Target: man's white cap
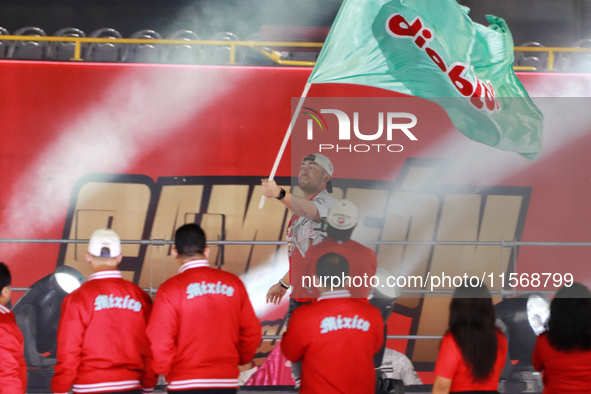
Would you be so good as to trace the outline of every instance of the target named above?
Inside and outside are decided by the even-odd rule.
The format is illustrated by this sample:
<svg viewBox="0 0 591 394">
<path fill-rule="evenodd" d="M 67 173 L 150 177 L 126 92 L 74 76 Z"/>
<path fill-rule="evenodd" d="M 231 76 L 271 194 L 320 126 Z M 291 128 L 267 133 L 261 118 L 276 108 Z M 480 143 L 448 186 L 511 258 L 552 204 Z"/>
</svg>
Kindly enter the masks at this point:
<svg viewBox="0 0 591 394">
<path fill-rule="evenodd" d="M 342 199 L 344 200 L 339 200 L 332 204 L 327 216 L 327 223 L 332 227 L 338 230 L 347 230 L 353 228 L 357 224 L 358 216 L 358 210 L 355 204 L 348 200 Z"/>
<path fill-rule="evenodd" d="M 329 159 L 325 156 L 319 153 L 314 153 L 316 154 L 310 154 L 303 158 L 302 162 L 307 161 L 312 161 L 318 164 L 332 177 L 333 173 L 333 165 Z"/>
<path fill-rule="evenodd" d="M 97 229 L 91 236 L 88 247 L 88 252 L 92 255 L 98 257 L 118 257 L 121 253 L 121 245 L 119 236 L 112 229 Z"/>
</svg>

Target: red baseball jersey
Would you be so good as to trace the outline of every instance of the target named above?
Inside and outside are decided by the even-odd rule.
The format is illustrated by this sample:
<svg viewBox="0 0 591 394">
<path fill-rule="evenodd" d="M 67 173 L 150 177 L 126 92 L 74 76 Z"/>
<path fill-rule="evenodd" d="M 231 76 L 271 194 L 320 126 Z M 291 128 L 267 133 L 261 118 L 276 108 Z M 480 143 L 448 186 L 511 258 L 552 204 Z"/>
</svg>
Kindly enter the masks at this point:
<svg viewBox="0 0 591 394">
<path fill-rule="evenodd" d="M 450 379 L 452 379 L 450 392 L 475 391 L 497 391 L 500 376 L 505 364 L 508 346 L 506 338 L 499 329 L 496 330 L 497 342 L 497 356 L 492 373 L 486 380 L 475 382 L 473 380 L 471 368 L 467 365 L 465 360 L 462 355 L 462 351 L 456 343 L 451 332 L 447 332 L 444 336 L 442 340 L 434 372 L 435 375 Z"/>
<path fill-rule="evenodd" d="M 379 310 L 364 300 L 350 298 L 350 293 L 346 290 L 323 293 L 316 303 L 301 306 L 294 311 L 281 343 L 281 348 L 286 358 L 293 362 L 302 361 L 302 368 L 300 394 L 319 393 L 325 394 L 340 393 L 373 394 L 375 390 L 376 373 L 374 368 L 373 357 L 381 348 L 383 341 L 383 321 Z"/>
<path fill-rule="evenodd" d="M 151 355 L 146 330 L 152 303 L 148 294 L 136 285 L 122 278 L 120 272 L 115 269 L 93 273 L 87 281 L 63 300 L 57 339 L 58 343 L 57 363 L 51 385 L 52 393 L 66 393 L 72 388 L 73 393 L 90 393 L 122 391 L 142 388 L 143 392 L 151 392 L 158 381 L 151 367 Z"/>
<path fill-rule="evenodd" d="M 25 394 L 27 386 L 27 376 L 26 365 L 24 357 L 24 343 L 22 334 L 16 323 L 13 313 L 4 305 L 0 305 L 0 358 L 1 362 L 0 369 L 0 394 Z"/>
<path fill-rule="evenodd" d="M 320 257 L 328 253 L 337 253 L 346 258 L 349 264 L 349 272 L 348 276 L 351 280 L 345 279 L 346 287 L 350 292 L 353 298 L 368 298 L 371 289 L 370 282 L 371 277 L 376 274 L 377 266 L 377 260 L 375 252 L 371 249 L 355 241 L 351 240 L 343 242 L 328 238 L 322 242 L 309 248 L 303 260 L 303 265 L 301 268 L 292 264 L 292 276 L 293 294 L 299 295 L 301 291 L 309 292 L 305 289 L 311 287 L 311 292 L 314 297 L 318 297 L 319 293 L 316 287 L 313 286 L 314 275 L 316 274 L 316 263 Z M 306 280 L 302 279 L 307 276 Z"/>
<path fill-rule="evenodd" d="M 148 332 L 154 357 L 154 370 L 161 375 L 166 375 L 169 391 L 192 389 L 217 388 L 238 388 L 239 366 L 250 362 L 254 356 L 262 337 L 262 331 L 260 323 L 254 312 L 243 283 L 236 275 L 209 267 L 207 260 L 194 260 L 182 265 L 178 274 L 162 284 L 158 290 L 148 328 Z"/>
</svg>

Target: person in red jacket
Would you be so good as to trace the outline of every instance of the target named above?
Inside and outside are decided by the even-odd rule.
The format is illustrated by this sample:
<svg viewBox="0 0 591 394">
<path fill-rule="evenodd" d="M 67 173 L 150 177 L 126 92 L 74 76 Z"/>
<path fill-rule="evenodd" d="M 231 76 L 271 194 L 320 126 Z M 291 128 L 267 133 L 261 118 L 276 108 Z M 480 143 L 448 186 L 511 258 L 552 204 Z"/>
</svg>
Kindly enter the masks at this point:
<svg viewBox="0 0 591 394">
<path fill-rule="evenodd" d="M 25 394 L 27 386 L 27 376 L 26 365 L 24 357 L 24 343 L 22 334 L 16 323 L 14 315 L 5 305 L 11 300 L 11 275 L 9 269 L 4 263 L 0 262 L 0 360 L 2 360 L 0 367 L 0 394 Z"/>
<path fill-rule="evenodd" d="M 281 349 L 287 359 L 293 362 L 302 361 L 300 394 L 319 393 L 325 394 L 340 393 L 374 394 L 376 385 L 376 374 L 373 360 L 374 354 L 380 350 L 383 342 L 383 321 L 379 310 L 362 299 L 351 298 L 350 292 L 343 287 L 331 288 L 330 281 L 319 288 L 321 294 L 317 302 L 299 307 L 293 312 L 290 323 L 281 342 Z M 344 257 L 336 253 L 328 253 L 319 259 L 316 266 L 316 273 L 319 278 L 335 276 L 339 278 L 349 273 L 349 263 Z"/>
<path fill-rule="evenodd" d="M 581 284 L 575 282 L 569 287 L 562 287 L 556 294 L 550 306 L 550 317 L 547 324 L 547 331 L 538 336 L 532 357 L 532 364 L 536 370 L 543 372 L 544 388 L 543 394 L 566 393 L 591 393 L 591 293 L 588 288 Z"/>
<path fill-rule="evenodd" d="M 312 295 L 317 298 L 319 295 L 318 291 L 311 282 L 315 274 L 316 263 L 320 257 L 330 252 L 341 254 L 350 262 L 349 273 L 351 280 L 346 283 L 346 288 L 354 298 L 368 299 L 372 287 L 370 283 L 377 270 L 377 258 L 375 252 L 371 249 L 351 239 L 352 234 L 358 222 L 358 210 L 355 204 L 348 200 L 343 199 L 335 202 L 329 210 L 326 220 L 326 233 L 328 237 L 324 241 L 309 248 L 304 260 L 305 279 L 297 282 L 304 282 L 310 289 Z M 387 328 L 387 322 L 395 303 L 395 299 L 378 298 L 374 292 L 374 296 L 369 302 L 378 308 L 382 314 L 384 322 L 384 342 L 382 348 L 375 356 L 374 361 L 376 368 L 381 366 L 386 344 Z"/>
<path fill-rule="evenodd" d="M 346 288 L 353 298 L 367 299 L 372 288 L 369 283 L 372 276 L 376 275 L 377 265 L 376 253 L 371 249 L 351 239 L 351 235 L 357 224 L 358 218 L 358 210 L 355 204 L 345 199 L 334 202 L 328 212 L 326 219 L 326 231 L 327 237 L 324 241 L 309 247 L 303 262 L 303 266 L 301 270 L 304 274 L 297 282 L 302 283 L 309 288 L 312 296 L 318 298 L 319 292 L 312 284 L 311 278 L 316 274 L 315 270 L 318 259 L 322 256 L 330 252 L 341 254 L 350 262 L 349 275 L 353 280 L 346 283 Z"/>
<path fill-rule="evenodd" d="M 66 297 L 63 302 L 57 338 L 57 363 L 51 385 L 52 393 L 67 393 L 71 388 L 74 393 L 115 393 L 124 392 L 128 394 L 152 391 L 157 382 L 157 377 L 152 370 L 150 349 L 146 331 L 152 303 L 148 294 L 136 285 L 122 278 L 121 272 L 116 269 L 122 258 L 120 240 L 117 234 L 109 229 L 100 229 L 93 233 L 90 240 L 86 257 L 94 272 L 85 283 Z"/>
<path fill-rule="evenodd" d="M 236 275 L 210 267 L 206 259 L 209 253 L 204 232 L 198 224 L 185 224 L 176 231 L 172 253 L 182 264 L 177 275 L 169 279 L 159 287 L 148 327 L 148 332 L 154 357 L 154 371 L 166 377 L 168 391 L 177 393 L 228 394 L 237 392 L 239 371 L 239 366 L 246 364 L 253 359 L 262 337 L 261 325 L 254 312 L 244 285 Z"/>
<path fill-rule="evenodd" d="M 449 309 L 450 313 L 448 329 L 442 340 L 434 371 L 435 379 L 432 394 L 444 394 L 460 392 L 497 393 L 500 376 L 505 363 L 508 348 L 507 341 L 501 330 L 495 327 L 495 314 L 490 293 L 485 285 L 473 287 L 467 281 L 464 285 L 456 288 Z"/>
</svg>

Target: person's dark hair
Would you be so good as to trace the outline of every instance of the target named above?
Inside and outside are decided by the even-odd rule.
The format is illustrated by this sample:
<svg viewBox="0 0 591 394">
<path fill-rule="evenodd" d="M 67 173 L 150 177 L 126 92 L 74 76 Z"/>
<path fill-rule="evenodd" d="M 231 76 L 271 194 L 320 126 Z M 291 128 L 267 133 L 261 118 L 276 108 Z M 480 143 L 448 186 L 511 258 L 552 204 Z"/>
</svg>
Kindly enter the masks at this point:
<svg viewBox="0 0 591 394">
<path fill-rule="evenodd" d="M 327 233 L 327 237 L 341 241 L 347 241 L 351 238 L 354 227 L 350 229 L 342 230 L 337 229 L 333 227 L 329 224 L 327 223 L 326 231 Z"/>
<path fill-rule="evenodd" d="M 555 348 L 560 351 L 567 351 L 575 349 L 586 350 L 591 350 L 591 293 L 588 288 L 581 284 L 574 282 L 571 287 L 562 287 L 556 294 L 550 305 L 550 317 L 547 323 L 547 335 L 549 343 Z"/>
<path fill-rule="evenodd" d="M 495 324 L 495 314 L 490 293 L 486 285 L 474 287 L 464 284 L 463 286 L 456 288 L 450 306 L 450 311 L 448 331 L 452 333 L 454 339 L 461 351 L 466 364 L 471 370 L 471 374 L 474 382 L 482 381 L 488 378 L 493 371 L 497 356 L 497 340 Z"/>
<path fill-rule="evenodd" d="M 191 223 L 192 224 L 186 224 L 177 229 L 175 236 L 175 246 L 179 255 L 186 256 L 192 256 L 200 254 L 203 254 L 206 246 L 206 237 L 204 232 L 199 225 Z"/>
<path fill-rule="evenodd" d="M 328 277 L 337 276 L 340 278 L 344 275 L 344 276 L 348 276 L 349 272 L 349 264 L 345 257 L 339 254 L 335 253 L 327 253 L 318 259 L 316 266 L 316 272 L 317 276 L 321 277 L 330 276 Z"/>
<path fill-rule="evenodd" d="M 2 262 L 0 262 L 0 291 L 6 287 L 11 285 L 11 275 L 7 265 Z"/>
</svg>

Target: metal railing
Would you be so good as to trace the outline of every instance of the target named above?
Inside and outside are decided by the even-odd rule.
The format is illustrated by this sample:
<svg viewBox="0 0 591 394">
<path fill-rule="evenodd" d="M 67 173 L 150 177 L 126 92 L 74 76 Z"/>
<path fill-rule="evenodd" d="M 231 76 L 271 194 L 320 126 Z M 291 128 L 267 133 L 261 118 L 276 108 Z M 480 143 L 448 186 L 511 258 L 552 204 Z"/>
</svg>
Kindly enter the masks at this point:
<svg viewBox="0 0 591 394">
<path fill-rule="evenodd" d="M 193 40 L 147 39 L 131 39 L 99 38 L 65 37 L 33 36 L 17 36 L 8 35 L 4 36 L 0 36 L 0 41 L 28 41 L 51 42 L 71 42 L 75 43 L 74 57 L 69 60 L 75 61 L 83 61 L 81 54 L 81 44 L 86 43 L 136 44 L 141 44 L 188 45 L 219 46 L 230 47 L 229 65 L 236 65 L 236 47 L 249 47 L 266 56 L 278 64 L 285 65 L 310 66 L 314 66 L 315 62 L 283 60 L 280 54 L 274 51 L 268 52 L 262 49 L 266 47 L 315 48 L 321 48 L 324 43 L 296 42 L 254 41 L 203 40 Z"/>
<path fill-rule="evenodd" d="M 502 241 L 369 241 L 359 242 L 365 245 L 407 245 L 446 246 L 495 246 L 511 248 L 515 251 L 518 246 L 546 246 L 591 247 L 591 242 L 543 242 L 521 241 Z M 87 244 L 89 239 L 11 239 L 5 238 L 0 240 L 0 244 L 7 243 L 80 244 Z M 240 241 L 236 240 L 216 241 L 208 241 L 208 245 L 222 245 L 226 246 L 237 245 L 258 245 L 277 246 L 286 245 L 286 241 Z M 156 246 L 172 245 L 175 241 L 162 239 L 152 239 L 148 240 L 121 240 L 121 244 L 132 244 Z M 399 340 L 440 340 L 443 335 L 411 335 L 388 335 L 386 339 Z M 421 295 L 426 294 L 453 294 L 454 290 L 440 289 L 436 290 L 418 289 L 403 289 L 400 293 Z M 556 291 L 522 290 L 491 290 L 490 293 L 496 295 L 513 295 L 533 292 L 537 293 L 554 294 Z M 262 340 L 282 340 L 282 335 L 263 335 Z M 29 287 L 13 287 L 12 291 L 27 291 Z M 150 293 L 156 293 L 157 288 L 143 289 Z"/>
<path fill-rule="evenodd" d="M 555 53 L 591 53 L 591 48 L 572 48 L 550 47 L 515 47 L 514 50 L 516 52 L 548 52 L 547 66 L 546 71 L 556 71 L 554 67 L 555 59 Z"/>
<path fill-rule="evenodd" d="M 75 46 L 73 61 L 82 61 L 81 52 L 82 43 L 145 44 L 215 46 L 230 47 L 229 65 L 236 65 L 236 53 L 237 47 L 248 47 L 267 57 L 277 64 L 291 66 L 314 66 L 316 62 L 312 61 L 284 60 L 282 53 L 275 48 L 321 48 L 324 44 L 320 42 L 289 42 L 267 41 L 239 41 L 219 40 L 145 39 L 139 39 L 123 38 L 119 39 L 109 38 L 65 37 L 41 36 L 19 36 L 8 35 L 0 37 L 0 41 L 26 41 L 49 42 L 73 42 Z M 532 47 L 514 47 L 515 52 L 548 52 L 547 71 L 555 71 L 555 53 L 569 53 L 578 52 L 591 53 L 591 48 Z M 516 71 L 533 71 L 535 67 L 523 66 L 513 66 Z"/>
<path fill-rule="evenodd" d="M 440 245 L 451 246 L 497 246 L 509 248 L 523 246 L 564 246 L 591 247 L 591 242 L 563 242 L 541 241 L 508 241 L 500 240 L 498 241 L 359 241 L 364 245 L 402 245 L 413 246 L 417 245 L 430 246 L 436 246 Z M 88 244 L 90 240 L 86 239 L 20 239 L 0 238 L 0 243 L 43 243 L 66 244 Z M 221 241 L 211 240 L 206 242 L 209 245 L 255 245 L 278 246 L 287 245 L 286 241 L 265 241 L 243 240 L 225 240 Z M 174 240 L 156 239 L 151 239 L 147 240 L 121 240 L 121 244 L 132 244 L 157 246 L 174 245 Z"/>
<path fill-rule="evenodd" d="M 408 246 L 496 246 L 503 248 L 512 248 L 515 257 L 516 247 L 525 246 L 548 246 L 553 247 L 557 246 L 570 247 L 591 247 L 591 242 L 557 242 L 535 241 L 507 241 L 502 240 L 498 241 L 362 241 L 361 244 L 368 246 L 393 245 Z M 36 243 L 47 244 L 89 244 L 89 239 L 13 239 L 5 238 L 0 240 L 0 244 L 7 243 L 23 243 L 32 244 Z M 220 241 L 212 240 L 207 242 L 210 246 L 229 246 L 240 245 L 252 246 L 256 245 L 261 246 L 278 246 L 287 245 L 286 241 L 258 241 L 250 240 L 246 241 L 238 240 L 228 240 Z M 121 240 L 121 244 L 131 244 L 153 246 L 165 246 L 174 244 L 174 240 L 156 239 L 150 239 L 148 240 Z M 454 290 L 444 289 L 436 289 L 432 290 L 422 289 L 401 289 L 401 293 L 409 295 L 438 294 L 453 294 Z M 553 294 L 557 291 L 533 290 L 519 290 L 515 289 L 509 290 L 502 289 L 496 290 L 491 289 L 489 293 L 497 295 L 514 295 L 534 292 L 548 294 Z M 27 291 L 29 287 L 13 287 L 12 290 L 17 291 Z M 147 288 L 143 290 L 153 294 L 157 293 L 157 288 Z"/>
</svg>

